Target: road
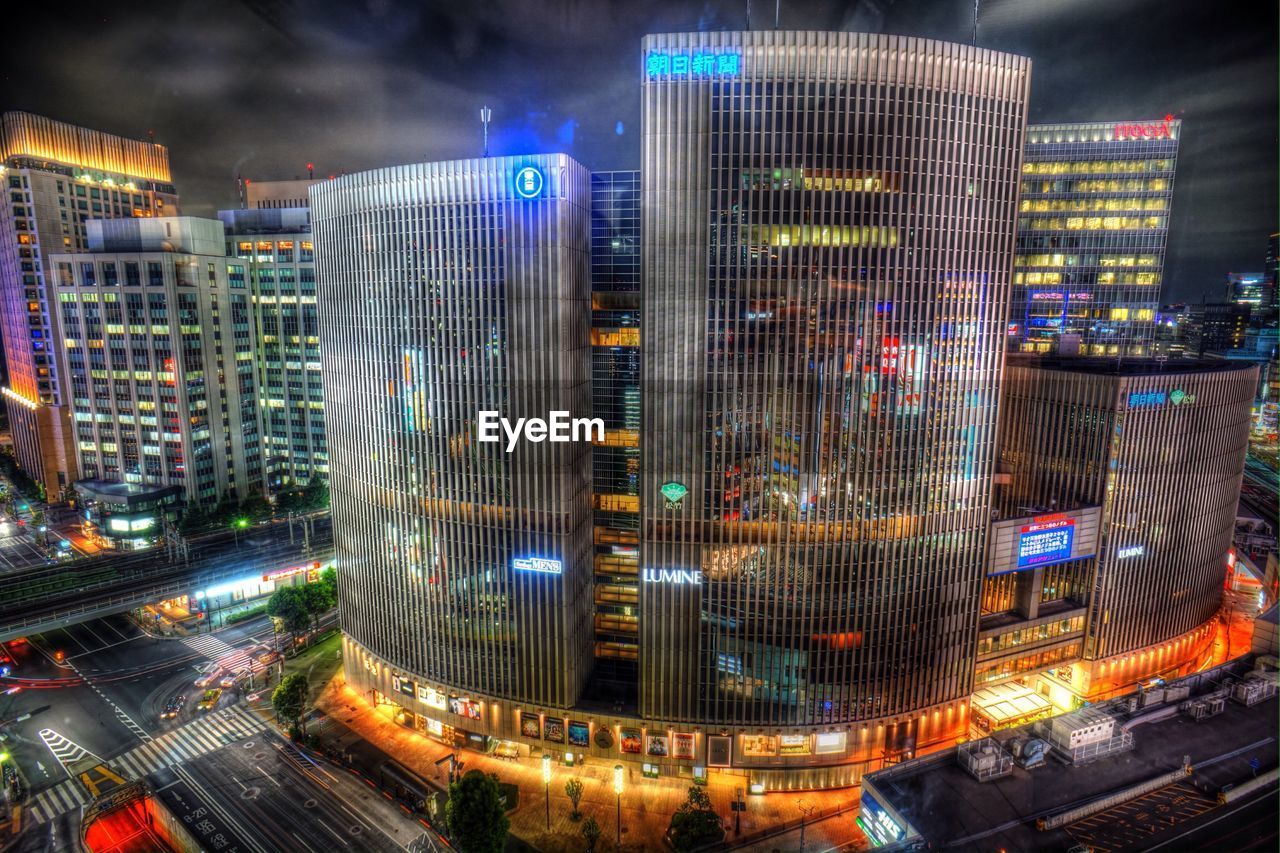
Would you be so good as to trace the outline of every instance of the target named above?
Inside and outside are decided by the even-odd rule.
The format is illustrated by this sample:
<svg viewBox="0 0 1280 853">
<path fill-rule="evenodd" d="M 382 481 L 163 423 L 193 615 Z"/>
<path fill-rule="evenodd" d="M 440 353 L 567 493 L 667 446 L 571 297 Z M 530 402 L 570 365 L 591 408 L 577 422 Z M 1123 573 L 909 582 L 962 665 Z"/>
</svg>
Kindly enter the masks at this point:
<svg viewBox="0 0 1280 853">
<path fill-rule="evenodd" d="M 247 660 L 245 648 L 275 639 L 265 616 L 215 633 L 180 639 L 154 639 L 120 615 L 31 637 L 27 643 L 6 644 L 17 665 L 11 678 L 0 680 L 0 689 L 21 686 L 18 693 L 0 694 L 0 719 L 7 749 L 25 773 L 34 791 L 27 808 L 31 823 L 18 848 L 25 852 L 62 850 L 77 833 L 76 816 L 88 796 L 60 762 L 91 752 L 128 780 L 145 776 L 175 810 L 185 808 L 206 849 L 219 851 L 330 850 L 400 850 L 424 836 L 423 828 L 366 786 L 338 770 L 310 764 L 271 730 L 266 720 L 244 707 L 235 688 L 226 691 L 212 711 L 199 711 L 195 679 L 221 661 Z M 188 698 L 176 719 L 160 719 L 161 710 L 178 694 Z"/>
</svg>

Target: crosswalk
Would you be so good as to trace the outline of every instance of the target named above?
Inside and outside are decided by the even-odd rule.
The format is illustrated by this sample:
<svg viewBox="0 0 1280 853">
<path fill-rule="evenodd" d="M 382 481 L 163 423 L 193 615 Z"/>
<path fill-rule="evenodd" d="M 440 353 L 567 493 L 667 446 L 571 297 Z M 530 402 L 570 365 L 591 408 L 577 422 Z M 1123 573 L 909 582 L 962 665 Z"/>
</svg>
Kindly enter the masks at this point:
<svg viewBox="0 0 1280 853">
<path fill-rule="evenodd" d="M 99 759 L 86 749 L 63 735 L 48 727 L 39 731 L 39 736 L 53 755 L 63 766 L 70 775 L 76 772 L 74 768 L 84 763 L 88 759 L 90 765 L 100 763 Z"/>
<path fill-rule="evenodd" d="M 250 666 L 252 662 L 250 656 L 242 649 L 237 648 L 212 635 L 206 634 L 183 638 L 182 642 L 195 651 L 215 661 L 218 666 L 226 670 L 234 671 L 239 668 Z"/>
<path fill-rule="evenodd" d="M 230 743 L 257 735 L 268 727 L 264 720 L 238 704 L 216 712 L 159 736 L 108 761 L 109 766 L 127 778 L 141 778 L 161 768 L 189 761 L 224 747 Z M 35 795 L 26 808 L 33 823 L 46 822 L 64 813 L 78 808 L 90 798 L 77 779 L 67 779 Z"/>
</svg>

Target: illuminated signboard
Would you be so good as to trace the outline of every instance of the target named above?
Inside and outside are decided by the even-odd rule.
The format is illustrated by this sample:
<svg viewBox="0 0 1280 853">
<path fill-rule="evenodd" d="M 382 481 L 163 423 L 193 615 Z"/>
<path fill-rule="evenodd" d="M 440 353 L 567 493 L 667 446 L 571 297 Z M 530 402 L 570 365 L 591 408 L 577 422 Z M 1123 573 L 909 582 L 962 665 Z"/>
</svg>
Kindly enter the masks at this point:
<svg viewBox="0 0 1280 853">
<path fill-rule="evenodd" d="M 1113 130 L 1115 140 L 1171 139 L 1171 124 L 1174 115 L 1169 114 L 1160 122 L 1115 124 Z"/>
<path fill-rule="evenodd" d="M 1133 392 L 1129 395 L 1128 402 L 1128 408 L 1138 408 L 1153 407 L 1159 405 L 1164 405 L 1167 401 L 1167 394 L 1163 391 L 1154 391 L 1150 392 Z"/>
<path fill-rule="evenodd" d="M 878 801 L 868 793 L 864 792 L 861 797 L 860 812 L 857 822 L 874 846 L 883 846 L 900 840 L 906 836 L 905 829 L 897 824 Z"/>
<path fill-rule="evenodd" d="M 445 710 L 447 706 L 447 697 L 441 692 L 432 687 L 425 685 L 418 685 L 418 699 L 429 707 L 441 710 Z"/>
<path fill-rule="evenodd" d="M 531 199 L 538 197 L 542 191 L 544 183 L 544 177 L 541 171 L 533 166 L 525 166 L 518 171 L 515 176 L 515 193 L 522 198 Z"/>
<path fill-rule="evenodd" d="M 700 51 L 689 53 L 654 51 L 645 56 L 645 74 L 648 78 L 687 79 L 737 76 L 741 69 L 741 55 L 737 53 L 712 53 Z"/>
<path fill-rule="evenodd" d="M 666 501 L 666 508 L 670 510 L 679 509 L 682 501 L 688 491 L 687 487 L 680 483 L 676 482 L 669 482 L 662 485 L 660 490 Z"/>
<path fill-rule="evenodd" d="M 701 571 L 691 570 L 647 569 L 642 569 L 642 580 L 646 582 L 681 585 L 701 585 L 702 581 Z"/>
<path fill-rule="evenodd" d="M 1075 519 L 1070 517 L 1059 517 L 1045 516 L 1021 527 L 1017 548 L 1017 567 L 1022 568 L 1054 564 L 1070 560 L 1075 530 Z"/>
<path fill-rule="evenodd" d="M 511 564 L 513 569 L 520 571 L 556 575 L 562 574 L 562 562 L 554 559 L 535 557 L 529 558 L 514 558 Z"/>
<path fill-rule="evenodd" d="M 1064 295 L 1062 292 L 1052 291 L 1035 291 L 1030 294 L 1030 298 L 1033 300 L 1060 300 L 1064 299 Z"/>
<path fill-rule="evenodd" d="M 1117 552 L 1117 559 L 1125 559 L 1133 557 L 1137 557 L 1145 555 L 1145 545 L 1136 545 L 1120 548 Z"/>
</svg>

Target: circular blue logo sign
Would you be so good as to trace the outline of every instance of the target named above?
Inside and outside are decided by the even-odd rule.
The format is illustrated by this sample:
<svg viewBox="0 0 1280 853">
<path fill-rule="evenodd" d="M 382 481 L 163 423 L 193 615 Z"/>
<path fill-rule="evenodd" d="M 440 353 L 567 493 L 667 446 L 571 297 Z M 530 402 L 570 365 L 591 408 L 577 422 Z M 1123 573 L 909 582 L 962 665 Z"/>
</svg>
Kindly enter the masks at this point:
<svg viewBox="0 0 1280 853">
<path fill-rule="evenodd" d="M 518 196 L 527 199 L 537 198 L 543 189 L 544 179 L 542 172 L 534 166 L 527 166 L 520 169 L 515 175 L 515 190 Z"/>
</svg>

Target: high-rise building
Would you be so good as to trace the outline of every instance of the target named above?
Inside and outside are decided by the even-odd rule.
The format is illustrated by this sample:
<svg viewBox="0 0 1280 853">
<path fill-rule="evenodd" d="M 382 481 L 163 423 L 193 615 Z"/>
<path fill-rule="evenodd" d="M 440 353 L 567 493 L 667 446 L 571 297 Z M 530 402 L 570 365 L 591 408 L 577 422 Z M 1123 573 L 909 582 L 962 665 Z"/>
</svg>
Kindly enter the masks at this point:
<svg viewBox="0 0 1280 853">
<path fill-rule="evenodd" d="M 1169 362 L 1139 359 L 1012 358 L 1006 367 L 1001 408 L 1001 463 L 1010 483 L 998 491 L 997 510 L 1002 519 L 994 528 L 1011 527 L 1007 554 L 990 562 L 984 597 L 987 611 L 1004 619 L 994 636 L 1009 637 L 997 670 L 979 684 L 1046 671 L 1045 692 L 1068 691 L 1066 703 L 1103 698 L 1152 676 L 1173 677 L 1197 666 L 1213 641 L 1233 532 L 1257 379 L 1256 366 L 1226 360 Z M 1029 616 L 1016 602 L 1020 583 L 1044 610 Z M 1051 626 L 1083 616 L 1083 621 L 1055 634 Z"/>
<path fill-rule="evenodd" d="M 642 418 L 640 636 L 640 714 L 649 733 L 699 729 L 698 761 L 767 776 L 784 770 L 810 785 L 853 780 L 864 766 L 961 731 L 971 685 L 994 456 L 996 392 L 1002 362 L 1030 63 L 1019 56 L 919 39 L 846 33 L 708 32 L 645 37 L 642 74 Z"/>
<path fill-rule="evenodd" d="M 83 478 L 98 482 L 182 487 L 187 503 L 211 506 L 225 494 L 238 501 L 261 492 L 261 455 L 256 406 L 252 307 L 243 264 L 227 261 L 221 222 L 190 217 L 166 217 L 149 219 L 89 220 L 86 252 L 48 254 L 49 302 L 56 307 L 51 328 L 56 332 L 65 399 L 72 411 L 77 468 Z"/>
<path fill-rule="evenodd" d="M 1023 166 L 1009 343 L 1012 350 L 1069 355 L 1151 355 L 1155 331 L 1155 316 L 1160 303 L 1180 122 L 1168 115 L 1163 120 L 1029 126 L 1025 157 Z"/>
<path fill-rule="evenodd" d="M 640 175 L 638 171 L 593 173 L 591 189 L 592 387 L 592 414 L 605 422 L 605 439 L 594 446 L 592 456 L 594 597 L 595 601 L 595 680 L 589 692 L 592 697 L 634 709 L 637 703 L 639 546 L 640 402 Z"/>
<path fill-rule="evenodd" d="M 485 413 L 496 413 L 513 425 L 521 418 L 551 419 L 556 411 L 584 418 L 590 413 L 590 173 L 565 155 L 541 155 L 412 165 L 344 176 L 312 190 L 333 519 L 348 683 L 398 701 L 421 729 L 458 745 L 519 736 L 527 727 L 575 706 L 594 665 L 591 442 L 601 436 L 577 434 L 578 441 L 518 440 L 512 445 Z"/>
<path fill-rule="evenodd" d="M 1204 302 L 1191 306 L 1191 317 L 1188 326 L 1189 344 L 1194 340 L 1194 352 L 1200 355 L 1212 353 L 1219 354 L 1243 347 L 1249 327 L 1252 311 L 1249 305 L 1236 302 Z"/>
<path fill-rule="evenodd" d="M 0 117 L 0 177 L 6 189 L 6 201 L 0 205 L 0 304 L 4 327 L 4 357 L 9 379 L 3 389 L 18 462 L 54 502 L 67 495 L 76 476 L 76 441 L 70 418 L 70 403 L 60 384 L 53 321 L 47 256 L 59 252 L 77 252 L 87 250 L 86 221 L 92 218 L 129 218 L 176 215 L 178 199 L 170 180 L 167 149 L 151 142 L 128 139 L 22 112 L 9 112 Z"/>
<path fill-rule="evenodd" d="M 320 364 L 313 241 L 308 207 L 220 211 L 219 216 L 227 232 L 226 253 L 244 263 L 253 311 L 257 373 L 257 401 L 262 432 L 264 486 L 272 491 L 306 484 L 314 475 L 328 476 L 328 454 L 324 429 L 324 401 Z"/>
<path fill-rule="evenodd" d="M 1250 308 L 1251 318 L 1257 322 L 1273 322 L 1275 317 L 1268 318 L 1267 314 L 1273 300 L 1272 289 L 1274 285 L 1264 272 L 1254 273 L 1227 273 L 1225 301 Z"/>
<path fill-rule="evenodd" d="M 1271 323 L 1277 322 L 1277 312 L 1280 308 L 1280 233 L 1274 233 L 1269 236 L 1264 264 L 1264 275 L 1270 286 L 1270 296 L 1271 300 L 1266 315 Z"/>
</svg>

